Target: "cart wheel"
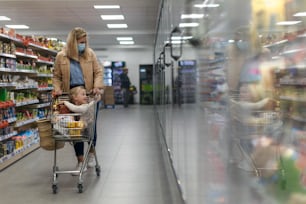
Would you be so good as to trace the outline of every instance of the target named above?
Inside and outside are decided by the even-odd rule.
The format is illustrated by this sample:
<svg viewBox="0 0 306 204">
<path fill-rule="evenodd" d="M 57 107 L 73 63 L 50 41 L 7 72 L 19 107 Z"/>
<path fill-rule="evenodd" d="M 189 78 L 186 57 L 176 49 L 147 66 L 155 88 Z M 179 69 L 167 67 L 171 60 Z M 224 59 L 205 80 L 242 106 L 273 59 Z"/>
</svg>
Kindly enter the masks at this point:
<svg viewBox="0 0 306 204">
<path fill-rule="evenodd" d="M 56 194 L 58 189 L 57 185 L 55 184 L 52 185 L 53 194 Z"/>
<path fill-rule="evenodd" d="M 82 184 L 78 184 L 78 192 L 81 193 L 83 192 L 83 185 Z"/>
<path fill-rule="evenodd" d="M 101 169 L 100 166 L 96 166 L 96 172 L 97 176 L 100 176 Z"/>
</svg>

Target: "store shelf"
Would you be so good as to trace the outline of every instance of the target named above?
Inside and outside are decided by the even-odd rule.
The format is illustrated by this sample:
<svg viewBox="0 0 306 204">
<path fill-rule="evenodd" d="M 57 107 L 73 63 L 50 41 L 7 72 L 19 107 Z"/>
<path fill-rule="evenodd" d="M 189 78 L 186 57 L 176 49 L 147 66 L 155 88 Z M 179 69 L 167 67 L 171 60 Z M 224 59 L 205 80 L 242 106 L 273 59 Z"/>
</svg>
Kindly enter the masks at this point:
<svg viewBox="0 0 306 204">
<path fill-rule="evenodd" d="M 15 55 L 4 53 L 0 53 L 0 57 L 14 58 L 15 60 L 16 56 Z"/>
<path fill-rule="evenodd" d="M 19 107 L 27 105 L 35 104 L 39 102 L 39 100 L 35 99 L 36 100 L 31 100 L 22 102 L 18 102 L 16 103 L 16 107 Z"/>
<path fill-rule="evenodd" d="M 0 141 L 2 141 L 10 138 L 11 137 L 15 136 L 16 134 L 17 136 L 17 131 L 13 131 L 13 132 L 6 135 L 4 135 L 0 136 Z"/>
<path fill-rule="evenodd" d="M 53 90 L 53 87 L 40 87 L 39 86 L 38 91 L 49 91 Z"/>
<path fill-rule="evenodd" d="M 39 138 L 36 132 L 33 136 L 37 137 L 32 140 L 15 138 L 14 136 L 23 134 L 23 132 L 31 132 L 36 125 L 35 122 L 41 117 L 50 117 L 48 114 L 51 108 L 51 92 L 53 89 L 51 79 L 53 75 L 52 70 L 57 51 L 47 48 L 48 45 L 44 45 L 37 41 L 27 38 L 26 40 L 20 34 L 18 39 L 4 34 L 0 34 L 0 41 L 6 44 L 7 49 L 2 50 L 6 53 L 0 53 L 1 62 L 0 69 L 1 80 L 0 85 L 2 88 L 2 101 L 14 101 L 15 106 L 10 109 L 2 108 L 1 111 L 11 114 L 9 120 L 2 116 L 1 121 L 9 124 L 3 124 L 3 133 L 0 137 L 1 145 L 1 149 L 0 168 L 1 170 L 12 164 L 39 147 Z M 26 145 L 34 140 L 37 141 L 30 145 Z M 13 151 L 13 153 L 6 155 L 5 154 Z M 24 147 L 14 150 L 24 145 Z"/>
<path fill-rule="evenodd" d="M 15 127 L 22 127 L 22 126 L 36 122 L 38 119 L 38 117 L 35 118 L 22 121 L 17 121 Z"/>
<path fill-rule="evenodd" d="M 5 157 L 0 158 L 0 171 L 1 171 L 5 168 L 22 158 L 28 154 L 39 148 L 40 146 L 39 142 L 37 142 L 32 144 L 31 144 L 27 146 L 16 150 L 12 153 L 8 155 L 3 156 Z"/>
<path fill-rule="evenodd" d="M 22 57 L 34 59 L 38 59 L 39 58 L 35 55 L 31 55 L 20 52 L 15 52 L 15 55 L 19 57 Z"/>
</svg>

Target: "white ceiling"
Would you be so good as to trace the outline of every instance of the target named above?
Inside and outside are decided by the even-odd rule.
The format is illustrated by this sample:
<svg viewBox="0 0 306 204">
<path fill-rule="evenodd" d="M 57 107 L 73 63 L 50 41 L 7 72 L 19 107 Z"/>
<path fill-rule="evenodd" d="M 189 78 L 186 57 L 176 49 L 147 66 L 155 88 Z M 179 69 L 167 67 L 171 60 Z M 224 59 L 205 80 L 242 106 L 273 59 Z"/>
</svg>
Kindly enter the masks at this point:
<svg viewBox="0 0 306 204">
<path fill-rule="evenodd" d="M 61 40 L 65 41 L 68 33 L 72 28 L 79 26 L 85 28 L 89 35 L 89 42 L 91 47 L 96 50 L 102 50 L 107 48 L 122 47 L 135 47 L 140 48 L 153 46 L 157 19 L 160 0 L 61 0 L 5 0 L 0 0 L 0 16 L 8 16 L 12 21 L 0 21 L 0 27 L 3 27 L 7 24 L 25 24 L 31 28 L 28 30 L 16 30 L 17 33 L 24 35 L 30 35 L 50 37 L 55 37 Z M 123 14 L 126 20 L 120 21 L 102 21 L 100 14 Z M 115 38 L 122 36 L 133 36 L 136 45 L 130 45 L 120 46 Z M 92 7 L 96 4 L 118 4 L 121 8 L 115 11 L 103 10 L 97 10 Z M 108 29 L 106 26 L 107 23 L 127 23 L 128 29 Z"/>
</svg>

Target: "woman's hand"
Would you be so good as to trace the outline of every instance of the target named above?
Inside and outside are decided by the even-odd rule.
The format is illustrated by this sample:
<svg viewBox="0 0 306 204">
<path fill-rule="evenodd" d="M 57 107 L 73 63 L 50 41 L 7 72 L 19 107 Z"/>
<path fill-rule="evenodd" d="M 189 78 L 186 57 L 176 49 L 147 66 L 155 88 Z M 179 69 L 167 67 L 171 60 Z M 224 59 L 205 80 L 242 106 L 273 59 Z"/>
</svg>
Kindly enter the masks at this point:
<svg viewBox="0 0 306 204">
<path fill-rule="evenodd" d="M 57 90 L 53 92 L 55 96 L 58 96 L 63 94 L 62 90 Z"/>
<path fill-rule="evenodd" d="M 92 91 L 94 95 L 102 95 L 104 92 L 104 90 L 99 88 L 94 88 Z"/>
</svg>

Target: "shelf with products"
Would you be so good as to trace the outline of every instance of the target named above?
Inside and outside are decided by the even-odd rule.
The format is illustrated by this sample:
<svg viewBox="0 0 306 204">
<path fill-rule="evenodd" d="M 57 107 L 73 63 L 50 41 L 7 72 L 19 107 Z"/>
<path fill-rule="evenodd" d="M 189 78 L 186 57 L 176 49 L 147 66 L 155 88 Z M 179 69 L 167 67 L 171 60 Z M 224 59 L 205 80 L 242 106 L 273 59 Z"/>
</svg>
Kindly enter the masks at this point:
<svg viewBox="0 0 306 204">
<path fill-rule="evenodd" d="M 111 86 L 113 85 L 112 80 L 113 82 L 112 77 L 112 65 L 111 61 L 106 61 L 103 63 L 104 69 L 104 82 L 105 86 Z"/>
<path fill-rule="evenodd" d="M 175 80 L 175 93 L 177 97 L 176 102 L 177 100 L 179 104 L 188 103 L 195 103 L 196 99 L 196 83 L 197 69 L 197 65 L 196 60 L 180 60 L 178 63 L 179 67 L 178 68 L 177 78 Z"/>
<path fill-rule="evenodd" d="M 253 145 L 246 145 L 243 139 L 239 141 L 249 153 L 251 161 L 257 169 L 259 168 L 257 179 L 259 188 L 264 189 L 269 189 L 270 194 L 274 197 L 279 197 L 282 193 L 284 194 L 299 188 L 303 182 L 299 164 L 306 161 L 302 159 L 304 154 L 301 149 L 305 143 L 306 124 L 305 115 L 306 95 L 304 95 L 306 82 L 305 56 L 301 47 L 303 39 L 299 37 L 294 38 L 279 39 L 262 47 L 269 49 L 273 58 L 266 61 L 260 62 L 260 79 L 258 84 L 267 86 L 272 85 L 274 89 L 270 89 L 265 87 L 261 89 L 262 93 L 267 90 L 274 91 L 270 94 L 261 94 L 273 99 L 274 103 L 273 109 L 265 108 L 261 109 L 259 113 L 254 110 L 251 104 L 245 103 L 245 107 L 238 107 L 237 112 L 244 113 L 242 117 L 234 128 L 237 134 L 243 134 L 243 131 L 260 130 L 262 131 L 256 134 L 250 134 L 256 137 L 251 139 Z M 255 116 L 260 117 L 249 124 L 259 124 L 256 126 L 251 126 L 244 123 L 251 118 L 247 116 Z M 255 121 L 259 121 L 267 120 L 273 123 L 259 123 Z M 293 179 L 292 174 L 296 174 Z"/>
<path fill-rule="evenodd" d="M 21 139 L 17 142 L 21 145 L 19 147 L 13 150 L 12 149 L 12 144 L 10 147 L 9 153 L 3 154 L 7 147 L 4 147 L 2 143 L 2 146 L 0 141 L 0 170 L 2 170 L 12 164 L 25 156 L 30 153 L 39 148 L 40 145 L 39 142 L 40 141 L 38 136 L 36 132 L 33 136 L 28 137 L 25 139 Z"/>
<path fill-rule="evenodd" d="M 123 73 L 123 69 L 126 65 L 127 64 L 123 61 L 113 61 L 112 64 L 112 84 L 114 91 L 114 96 L 116 105 L 117 104 L 122 104 L 123 98 L 122 99 L 121 88 L 121 83 L 120 74 Z"/>
<path fill-rule="evenodd" d="M 225 104 L 224 100 L 225 100 L 224 96 L 226 91 L 226 85 L 224 65 L 226 61 L 225 58 L 224 53 L 218 52 L 213 53 L 209 53 L 211 54 L 205 58 L 203 58 L 198 62 L 199 66 L 199 69 L 197 69 L 197 80 L 199 81 L 197 89 L 198 95 L 199 96 L 198 100 L 203 104 L 203 108 L 208 108 L 216 110 L 223 110 Z"/>
<path fill-rule="evenodd" d="M 0 33 L 0 110 L 2 114 L 9 110 L 6 108 L 1 109 L 1 103 L 5 103 L 9 101 L 13 102 L 11 113 L 14 115 L 5 118 L 5 124 L 0 123 L 0 170 L 21 158 L 26 154 L 39 147 L 39 136 L 35 126 L 38 119 L 49 117 L 51 108 L 52 94 L 52 76 L 53 65 L 57 51 L 49 48 L 48 45 L 38 42 L 38 40 L 20 35 L 16 38 Z"/>
</svg>

